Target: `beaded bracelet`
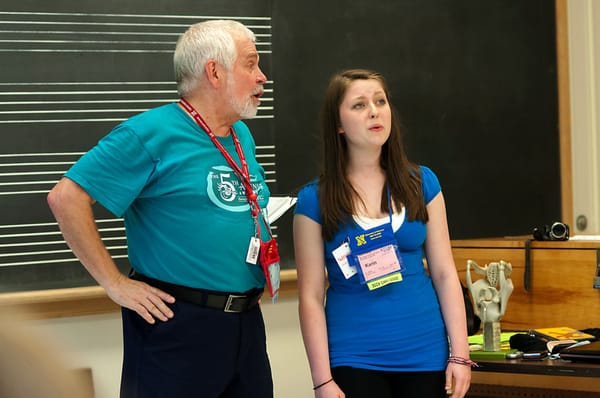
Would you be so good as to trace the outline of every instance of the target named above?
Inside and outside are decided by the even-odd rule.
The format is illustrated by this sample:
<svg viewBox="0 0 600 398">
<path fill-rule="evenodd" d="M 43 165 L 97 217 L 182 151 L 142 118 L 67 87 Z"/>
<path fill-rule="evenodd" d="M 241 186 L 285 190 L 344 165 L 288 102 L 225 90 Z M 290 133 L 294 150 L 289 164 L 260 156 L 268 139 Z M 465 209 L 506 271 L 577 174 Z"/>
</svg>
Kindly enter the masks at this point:
<svg viewBox="0 0 600 398">
<path fill-rule="evenodd" d="M 469 359 L 464 358 L 455 356 L 450 356 L 448 359 L 448 363 L 454 363 L 462 365 L 464 365 L 472 367 L 479 367 L 479 365 L 475 362 Z"/>
<path fill-rule="evenodd" d="M 313 387 L 313 390 L 316 390 L 325 385 L 333 381 L 333 378 L 330 378 L 330 379 L 318 385 Z"/>
</svg>

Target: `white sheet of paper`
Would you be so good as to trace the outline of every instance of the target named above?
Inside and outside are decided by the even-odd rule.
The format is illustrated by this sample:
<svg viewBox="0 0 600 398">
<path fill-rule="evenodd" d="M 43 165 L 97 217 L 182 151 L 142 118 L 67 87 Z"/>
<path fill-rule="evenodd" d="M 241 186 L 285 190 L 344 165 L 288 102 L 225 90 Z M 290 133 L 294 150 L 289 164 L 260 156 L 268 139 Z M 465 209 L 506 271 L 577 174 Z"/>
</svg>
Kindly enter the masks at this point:
<svg viewBox="0 0 600 398">
<path fill-rule="evenodd" d="M 295 205 L 297 198 L 289 196 L 277 197 L 271 196 L 267 205 L 268 219 L 270 224 L 271 224 L 281 217 L 284 213 Z"/>
<path fill-rule="evenodd" d="M 600 240 L 600 235 L 576 235 L 569 237 L 569 240 L 588 241 L 587 240 L 595 241 Z"/>
</svg>

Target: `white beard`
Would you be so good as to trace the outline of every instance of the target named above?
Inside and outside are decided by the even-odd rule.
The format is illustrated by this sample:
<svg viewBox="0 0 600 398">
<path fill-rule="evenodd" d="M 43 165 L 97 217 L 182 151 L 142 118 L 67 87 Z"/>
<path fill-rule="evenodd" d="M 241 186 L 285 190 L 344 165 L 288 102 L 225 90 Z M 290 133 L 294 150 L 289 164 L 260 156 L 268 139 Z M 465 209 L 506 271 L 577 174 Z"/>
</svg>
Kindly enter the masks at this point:
<svg viewBox="0 0 600 398">
<path fill-rule="evenodd" d="M 254 103 L 253 99 L 249 97 L 242 99 L 236 98 L 233 94 L 233 88 L 235 82 L 233 76 L 228 80 L 227 87 L 227 94 L 230 98 L 229 102 L 234 111 L 239 115 L 241 119 L 250 119 L 256 116 L 258 107 Z"/>
</svg>

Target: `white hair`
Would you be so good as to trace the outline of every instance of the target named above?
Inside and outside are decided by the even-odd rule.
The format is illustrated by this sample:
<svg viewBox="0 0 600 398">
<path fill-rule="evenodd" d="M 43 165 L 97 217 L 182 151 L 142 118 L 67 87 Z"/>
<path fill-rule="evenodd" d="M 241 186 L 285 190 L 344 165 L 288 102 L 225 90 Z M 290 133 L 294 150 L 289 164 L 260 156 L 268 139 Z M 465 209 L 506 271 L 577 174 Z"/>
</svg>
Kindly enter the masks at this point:
<svg viewBox="0 0 600 398">
<path fill-rule="evenodd" d="M 253 32 L 241 23 L 233 20 L 210 20 L 192 25 L 178 39 L 173 58 L 175 78 L 179 96 L 184 97 L 197 88 L 199 79 L 204 72 L 204 67 L 207 61 L 212 59 L 223 66 L 230 71 L 237 56 L 237 51 L 234 38 L 250 39 L 255 43 L 255 36 Z"/>
</svg>

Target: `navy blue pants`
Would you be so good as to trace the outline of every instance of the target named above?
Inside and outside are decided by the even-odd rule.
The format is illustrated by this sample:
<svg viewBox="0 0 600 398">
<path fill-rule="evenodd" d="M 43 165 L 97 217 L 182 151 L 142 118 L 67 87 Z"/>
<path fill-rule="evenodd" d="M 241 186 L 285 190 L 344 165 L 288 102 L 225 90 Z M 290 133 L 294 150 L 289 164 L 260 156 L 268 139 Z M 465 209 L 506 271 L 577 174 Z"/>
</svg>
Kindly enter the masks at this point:
<svg viewBox="0 0 600 398">
<path fill-rule="evenodd" d="M 124 345 L 124 354 L 120 398 L 273 398 L 273 385 L 271 371 L 266 349 L 265 325 L 259 305 L 244 313 L 229 313 L 196 305 L 179 300 L 171 306 L 175 316 L 167 322 L 158 321 L 153 325 L 149 324 L 135 312 L 124 308 L 122 312 Z"/>
</svg>

